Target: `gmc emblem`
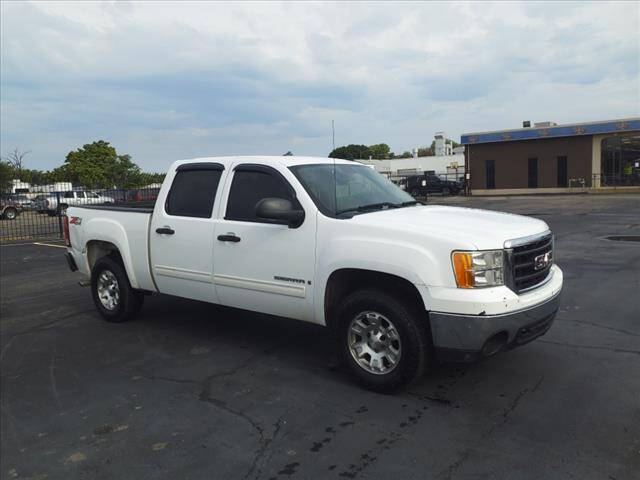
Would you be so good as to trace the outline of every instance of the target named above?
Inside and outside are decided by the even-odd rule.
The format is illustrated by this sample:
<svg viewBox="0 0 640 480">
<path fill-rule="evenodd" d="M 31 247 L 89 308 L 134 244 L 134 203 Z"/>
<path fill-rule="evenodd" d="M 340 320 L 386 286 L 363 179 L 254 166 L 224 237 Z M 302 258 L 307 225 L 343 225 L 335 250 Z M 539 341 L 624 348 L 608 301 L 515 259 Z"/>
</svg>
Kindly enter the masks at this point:
<svg viewBox="0 0 640 480">
<path fill-rule="evenodd" d="M 535 257 L 534 260 L 534 270 L 538 271 L 544 269 L 549 266 L 552 262 L 552 252 L 550 251 Z"/>
</svg>

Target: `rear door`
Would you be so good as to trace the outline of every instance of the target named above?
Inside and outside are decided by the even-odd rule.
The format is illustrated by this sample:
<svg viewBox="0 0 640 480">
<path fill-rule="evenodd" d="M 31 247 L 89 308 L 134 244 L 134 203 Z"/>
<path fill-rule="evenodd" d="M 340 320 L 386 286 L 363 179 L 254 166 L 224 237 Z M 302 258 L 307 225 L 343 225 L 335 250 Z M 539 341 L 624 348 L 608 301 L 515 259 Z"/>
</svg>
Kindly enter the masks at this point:
<svg viewBox="0 0 640 480">
<path fill-rule="evenodd" d="M 191 163 L 178 166 L 174 172 L 168 172 L 167 181 L 171 185 L 164 202 L 162 194 L 155 207 L 149 234 L 152 271 L 157 288 L 162 293 L 211 302 L 218 302 L 212 282 L 213 257 L 214 209 L 225 167 L 219 163 Z"/>
<path fill-rule="evenodd" d="M 292 173 L 285 169 L 279 170 L 267 165 L 242 162 L 235 165 L 225 186 L 226 207 L 216 225 L 214 256 L 214 277 L 217 294 L 222 304 L 245 309 L 309 321 L 313 319 L 313 281 L 315 265 L 316 212 L 311 200 L 298 183 Z M 257 218 L 254 207 L 261 199 L 274 197 L 286 199 L 305 211 L 305 220 L 298 228 L 290 228 L 285 224 Z M 294 184 L 300 189 L 297 193 Z"/>
</svg>

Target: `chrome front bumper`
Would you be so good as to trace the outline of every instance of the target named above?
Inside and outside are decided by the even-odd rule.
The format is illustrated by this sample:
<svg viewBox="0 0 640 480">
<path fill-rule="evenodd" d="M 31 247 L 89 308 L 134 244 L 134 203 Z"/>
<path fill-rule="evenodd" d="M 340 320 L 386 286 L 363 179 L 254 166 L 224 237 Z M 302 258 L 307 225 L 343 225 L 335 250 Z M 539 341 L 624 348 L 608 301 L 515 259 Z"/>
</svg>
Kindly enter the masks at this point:
<svg viewBox="0 0 640 480">
<path fill-rule="evenodd" d="M 439 359 L 443 361 L 473 361 L 483 357 L 527 343 L 547 332 L 551 325 L 559 308 L 561 294 L 559 291 L 555 296 L 543 302 L 526 309 L 499 315 L 459 315 L 448 313 L 430 312 L 429 316 L 433 341 Z"/>
</svg>

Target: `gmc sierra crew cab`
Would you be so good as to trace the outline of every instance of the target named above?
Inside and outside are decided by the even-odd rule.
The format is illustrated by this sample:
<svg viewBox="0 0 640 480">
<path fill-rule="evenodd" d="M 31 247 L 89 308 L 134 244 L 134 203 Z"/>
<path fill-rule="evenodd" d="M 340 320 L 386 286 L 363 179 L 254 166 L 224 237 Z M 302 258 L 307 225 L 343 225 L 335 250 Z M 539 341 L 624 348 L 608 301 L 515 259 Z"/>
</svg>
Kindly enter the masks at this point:
<svg viewBox="0 0 640 480">
<path fill-rule="evenodd" d="M 422 205 L 373 169 L 352 161 L 305 157 L 224 157 L 177 161 L 170 167 L 153 208 L 130 206 L 69 206 L 65 219 L 69 267 L 89 276 L 94 304 L 107 321 L 120 322 L 133 318 L 140 309 L 145 295 L 157 292 L 321 324 L 331 329 L 338 353 L 356 379 L 372 390 L 389 391 L 404 386 L 427 370 L 434 360 L 475 360 L 528 342 L 548 331 L 558 309 L 564 274 L 553 262 L 554 238 L 545 222 L 523 216 L 466 208 Z"/>
</svg>

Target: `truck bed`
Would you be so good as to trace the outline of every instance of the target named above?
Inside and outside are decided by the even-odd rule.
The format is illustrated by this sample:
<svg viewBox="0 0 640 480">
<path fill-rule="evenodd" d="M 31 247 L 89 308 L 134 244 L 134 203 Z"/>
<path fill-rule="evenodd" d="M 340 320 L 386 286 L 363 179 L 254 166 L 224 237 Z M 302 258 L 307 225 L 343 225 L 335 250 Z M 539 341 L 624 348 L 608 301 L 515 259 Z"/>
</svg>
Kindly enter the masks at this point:
<svg viewBox="0 0 640 480">
<path fill-rule="evenodd" d="M 114 245 L 120 253 L 130 281 L 133 287 L 138 289 L 154 291 L 155 287 L 151 274 L 149 261 L 148 238 L 153 210 L 149 205 L 155 202 L 132 202 L 113 205 L 93 205 L 71 206 L 66 210 L 69 217 L 79 217 L 78 223 L 72 224 L 69 230 L 72 247 L 80 256 L 87 248 L 87 243 L 95 239 Z M 78 262 L 79 271 L 90 276 L 90 267 L 86 262 Z"/>
</svg>

